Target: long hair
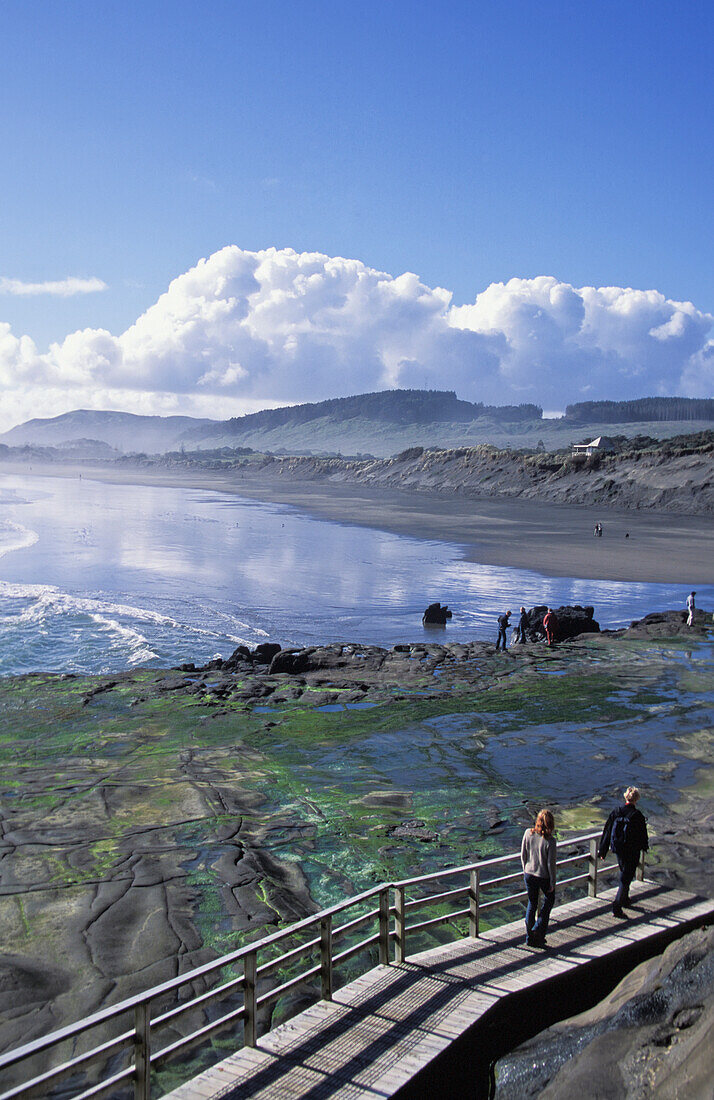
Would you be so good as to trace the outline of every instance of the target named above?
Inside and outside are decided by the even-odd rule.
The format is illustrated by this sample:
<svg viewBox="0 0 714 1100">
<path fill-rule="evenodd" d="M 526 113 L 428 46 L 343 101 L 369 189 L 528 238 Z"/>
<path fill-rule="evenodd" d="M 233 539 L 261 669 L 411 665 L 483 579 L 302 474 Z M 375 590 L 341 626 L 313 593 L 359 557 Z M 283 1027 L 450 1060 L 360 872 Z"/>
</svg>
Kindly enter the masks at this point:
<svg viewBox="0 0 714 1100">
<path fill-rule="evenodd" d="M 548 838 L 554 833 L 555 825 L 553 813 L 549 810 L 541 810 L 537 815 L 534 827 L 531 830 L 531 834 L 536 833 L 541 836 Z"/>
</svg>

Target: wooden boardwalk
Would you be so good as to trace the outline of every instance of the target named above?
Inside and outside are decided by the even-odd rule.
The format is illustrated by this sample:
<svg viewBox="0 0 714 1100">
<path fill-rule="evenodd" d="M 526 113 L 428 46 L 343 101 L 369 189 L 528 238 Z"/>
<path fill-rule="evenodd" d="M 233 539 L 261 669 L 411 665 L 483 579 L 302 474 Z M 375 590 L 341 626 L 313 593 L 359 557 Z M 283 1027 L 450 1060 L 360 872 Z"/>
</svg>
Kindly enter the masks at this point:
<svg viewBox="0 0 714 1100">
<path fill-rule="evenodd" d="M 714 918 L 714 902 L 647 882 L 632 885 L 633 906 L 624 922 L 611 916 L 612 889 L 595 898 L 586 897 L 554 908 L 548 939 L 548 952 L 525 947 L 522 920 L 410 957 L 407 962 L 377 967 L 335 993 L 332 1001 L 321 1001 L 263 1037 L 253 1049 L 244 1048 L 169 1094 L 170 1100 L 237 1100 L 250 1097 L 271 1100 L 339 1098 L 368 1100 L 407 1094 L 419 1074 L 422 1085 L 413 1095 L 423 1095 L 430 1070 L 446 1066 L 452 1051 L 480 1026 L 488 1012 L 514 995 L 529 991 L 547 1001 L 544 985 L 570 977 L 587 984 L 606 967 L 615 978 L 623 969 L 663 949 L 665 943 Z M 448 1086 L 436 1088 L 435 1095 L 451 1096 Z M 533 1033 L 551 1021 L 542 1019 Z"/>
</svg>

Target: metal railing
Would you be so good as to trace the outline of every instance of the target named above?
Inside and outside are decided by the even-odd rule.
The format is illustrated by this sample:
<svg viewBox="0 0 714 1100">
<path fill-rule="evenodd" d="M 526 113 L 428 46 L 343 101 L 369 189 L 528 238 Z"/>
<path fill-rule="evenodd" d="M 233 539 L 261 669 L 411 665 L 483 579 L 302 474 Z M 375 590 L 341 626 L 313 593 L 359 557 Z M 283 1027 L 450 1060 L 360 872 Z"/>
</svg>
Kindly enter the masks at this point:
<svg viewBox="0 0 714 1100">
<path fill-rule="evenodd" d="M 469 936 L 478 938 L 482 913 L 512 906 L 527 895 L 524 889 L 513 891 L 513 883 L 523 880 L 518 852 L 395 882 L 381 884 L 248 945 L 0 1056 L 0 1088 L 14 1076 L 16 1083 L 0 1094 L 0 1100 L 47 1097 L 64 1080 L 63 1097 L 76 1087 L 73 1100 L 123 1096 L 150 1100 L 152 1073 L 229 1028 L 242 1024 L 242 1043 L 249 1047 L 256 1046 L 259 1015 L 271 1026 L 269 1010 L 287 994 L 313 984 L 315 997 L 332 1000 L 335 970 L 360 955 L 367 957 L 357 972 L 364 973 L 376 964 L 390 964 L 394 944 L 394 963 L 405 962 L 412 938 L 463 920 Z M 574 852 L 557 859 L 558 868 L 568 870 L 569 877 L 558 880 L 558 890 L 587 882 L 587 894 L 597 897 L 599 876 L 618 867 L 616 863 L 598 865 L 597 845 L 600 833 L 588 833 L 558 843 L 558 852 Z M 189 1013 L 200 1014 L 200 1025 L 157 1046 L 156 1036 L 162 1031 L 174 1031 L 178 1021 Z M 408 918 L 423 909 L 439 910 L 436 915 L 410 923 Z M 446 890 L 434 887 L 459 878 L 465 882 Z M 497 869 L 513 862 L 520 869 L 500 875 Z M 226 981 L 205 989 L 208 979 L 224 976 Z M 219 1000 L 230 1002 L 218 1016 L 213 1010 Z M 584 862 L 586 870 L 570 876 L 570 869 Z M 103 1027 L 104 1035 L 91 1046 L 90 1033 L 97 1035 Z M 366 910 L 345 920 L 348 909 Z M 644 876 L 644 852 L 636 877 Z M 292 974 L 294 964 L 307 962 L 307 966 Z M 285 942 L 294 939 L 300 942 L 284 951 Z M 352 942 L 367 927 L 373 928 L 369 934 Z M 429 891 L 414 897 L 415 888 Z M 42 1058 L 44 1066 L 30 1067 Z M 236 1048 L 241 1035 L 233 1034 Z"/>
</svg>

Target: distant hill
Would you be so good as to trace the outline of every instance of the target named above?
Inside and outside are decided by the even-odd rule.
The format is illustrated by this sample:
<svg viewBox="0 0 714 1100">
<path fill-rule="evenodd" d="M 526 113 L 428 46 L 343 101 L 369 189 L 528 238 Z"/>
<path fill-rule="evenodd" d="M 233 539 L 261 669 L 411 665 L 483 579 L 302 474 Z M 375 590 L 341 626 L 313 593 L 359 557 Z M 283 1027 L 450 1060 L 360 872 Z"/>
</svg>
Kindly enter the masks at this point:
<svg viewBox="0 0 714 1100">
<path fill-rule="evenodd" d="M 574 442 L 612 433 L 609 425 L 620 420 L 598 420 L 595 414 L 602 404 L 606 416 L 626 405 L 635 407 L 638 403 L 596 402 L 591 420 L 584 418 L 587 403 L 569 408 L 574 411 L 573 417 L 543 418 L 539 405 L 492 406 L 460 400 L 453 391 L 393 390 L 263 411 L 188 431 L 182 441 L 186 450 L 211 450 L 239 446 L 273 454 L 318 455 L 369 455 L 386 458 L 413 446 L 456 448 L 487 443 L 503 448 L 545 449 L 551 451 L 569 447 Z M 673 419 L 663 420 L 657 407 L 657 418 L 628 421 L 627 435 L 641 435 L 664 438 L 682 433 L 681 416 L 690 415 L 686 399 L 657 399 L 672 401 Z M 699 431 L 710 427 L 709 420 L 687 420 L 687 431 Z M 646 412 L 648 399 L 644 399 L 642 412 Z"/>
<path fill-rule="evenodd" d="M 0 461 L 23 464 L 38 463 L 83 463 L 98 462 L 105 463 L 114 461 L 122 456 L 121 452 L 103 441 L 87 439 L 79 439 L 55 445 L 32 443 L 10 446 L 0 443 Z"/>
<path fill-rule="evenodd" d="M 79 439 L 100 441 L 124 453 L 159 453 L 247 448 L 279 455 L 369 455 L 386 458 L 414 446 L 446 448 L 472 447 L 486 442 L 502 448 L 559 450 L 600 435 L 613 435 L 612 424 L 627 425 L 625 435 L 664 438 L 682 433 L 683 420 L 689 433 L 711 428 L 714 401 L 695 401 L 683 398 L 648 398 L 627 402 L 584 402 L 569 406 L 565 418 L 543 418 L 540 406 L 533 404 L 490 406 L 459 399 L 453 391 L 396 389 L 268 410 L 222 421 L 181 416 L 141 416 L 129 413 L 79 410 L 49 419 L 34 419 L 0 436 L 0 442 L 12 446 L 66 447 Z"/>
<path fill-rule="evenodd" d="M 482 426 L 525 425 L 540 421 L 543 411 L 538 405 L 492 406 L 460 400 L 453 391 L 395 389 L 257 412 L 187 432 L 183 439 L 186 448 L 213 448 L 239 445 L 279 453 L 366 453 L 385 456 L 413 443 L 448 444 L 460 442 L 476 423 Z"/>
<path fill-rule="evenodd" d="M 411 440 L 422 441 L 426 431 L 432 443 L 460 442 L 465 427 L 476 422 L 493 425 L 524 424 L 541 419 L 542 411 L 538 405 L 490 406 L 461 400 L 452 391 L 391 390 L 267 410 L 224 421 L 175 416 L 163 417 L 114 412 L 79 410 L 48 419 L 33 419 L 1 435 L 0 441 L 10 446 L 59 446 L 84 437 L 100 440 L 123 452 L 163 453 L 174 450 L 248 446 L 269 450 L 301 453 L 372 450 L 379 454 L 389 454 L 404 447 L 403 433 L 407 432 L 407 445 Z"/>
<path fill-rule="evenodd" d="M 12 429 L 0 436 L 0 441 L 9 446 L 38 445 L 59 446 L 84 439 L 99 440 L 120 451 L 133 452 L 162 453 L 180 447 L 184 433 L 190 429 L 200 429 L 214 422 L 183 416 L 147 416 L 114 411 L 76 410 L 50 419 L 33 419 Z"/>
<path fill-rule="evenodd" d="M 257 429 L 271 430 L 277 427 L 302 424 L 325 418 L 342 421 L 358 418 L 396 424 L 465 423 L 484 417 L 500 422 L 511 423 L 542 418 L 542 408 L 533 404 L 524 404 L 517 406 L 487 406 L 458 399 L 454 391 L 394 389 L 262 411 L 226 421 L 220 425 L 222 434 L 238 436 Z M 193 438 L 210 438 L 216 425 L 211 425 L 199 432 L 192 433 Z"/>
</svg>

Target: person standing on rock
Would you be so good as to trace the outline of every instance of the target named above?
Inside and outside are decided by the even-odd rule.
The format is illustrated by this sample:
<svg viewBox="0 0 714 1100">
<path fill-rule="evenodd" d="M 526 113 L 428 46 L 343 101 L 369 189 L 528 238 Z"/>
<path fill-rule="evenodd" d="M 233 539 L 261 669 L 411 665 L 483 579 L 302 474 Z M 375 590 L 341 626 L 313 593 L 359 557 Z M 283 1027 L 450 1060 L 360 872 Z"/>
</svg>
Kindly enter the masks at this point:
<svg viewBox="0 0 714 1100">
<path fill-rule="evenodd" d="M 556 873 L 556 843 L 554 835 L 555 822 L 552 812 L 548 810 L 541 810 L 538 814 L 533 828 L 527 829 L 524 834 L 521 847 L 521 859 L 528 898 L 525 920 L 527 946 L 546 948 L 546 936 L 550 915 L 555 899 Z M 541 891 L 543 895 L 543 904 L 538 915 L 538 901 Z"/>
<path fill-rule="evenodd" d="M 525 607 L 521 605 L 519 622 L 517 630 L 518 634 L 518 642 L 523 645 L 527 640 L 527 632 L 529 628 L 529 617 Z"/>
<path fill-rule="evenodd" d="M 552 646 L 555 641 L 555 635 L 557 628 L 557 619 L 552 608 L 549 607 L 543 619 L 543 625 L 546 635 L 547 645 Z"/>
<path fill-rule="evenodd" d="M 512 613 L 509 609 L 506 613 L 502 614 L 498 617 L 498 635 L 496 645 L 496 652 L 501 648 L 505 651 L 507 647 L 507 643 L 506 632 L 510 624 L 510 617 Z"/>
<path fill-rule="evenodd" d="M 689 627 L 693 626 L 694 620 L 696 591 L 692 591 L 687 598 L 686 602 L 687 612 L 688 612 L 687 625 Z"/>
<path fill-rule="evenodd" d="M 640 859 L 640 853 L 649 849 L 649 844 L 646 820 L 636 805 L 640 798 L 640 792 L 636 787 L 630 786 L 624 791 L 624 805 L 618 807 L 611 812 L 604 826 L 599 845 L 599 855 L 602 860 L 611 849 L 617 857 L 620 871 L 620 881 L 617 893 L 613 903 L 613 916 L 625 920 L 623 906 L 629 906 L 629 889 Z"/>
</svg>

